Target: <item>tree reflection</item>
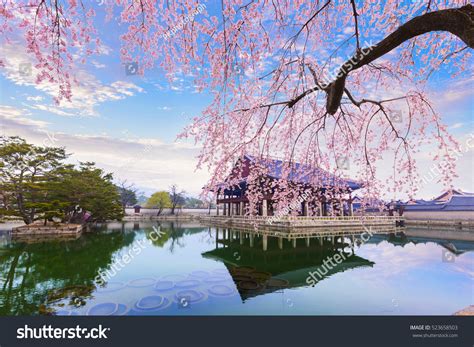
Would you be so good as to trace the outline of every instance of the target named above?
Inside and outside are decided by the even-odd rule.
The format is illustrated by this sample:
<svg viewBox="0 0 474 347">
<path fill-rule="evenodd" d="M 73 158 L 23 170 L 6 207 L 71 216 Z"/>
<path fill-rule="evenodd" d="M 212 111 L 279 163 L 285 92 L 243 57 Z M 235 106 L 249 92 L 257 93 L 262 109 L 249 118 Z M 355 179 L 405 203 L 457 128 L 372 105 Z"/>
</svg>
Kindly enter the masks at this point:
<svg viewBox="0 0 474 347">
<path fill-rule="evenodd" d="M 13 243 L 6 247 L 0 255 L 0 276 L 3 281 L 2 289 L 0 293 L 0 315 L 14 315 L 23 314 L 34 315 L 39 313 L 38 309 L 45 301 L 52 292 L 62 288 L 85 287 L 90 288 L 90 293 L 95 288 L 94 279 L 97 275 L 99 270 L 103 270 L 110 267 L 115 252 L 133 242 L 135 234 L 131 233 L 114 232 L 110 233 L 87 234 L 75 241 L 54 241 L 28 244 L 23 242 L 19 243 Z M 87 290 L 80 293 L 86 294 Z"/>
</svg>

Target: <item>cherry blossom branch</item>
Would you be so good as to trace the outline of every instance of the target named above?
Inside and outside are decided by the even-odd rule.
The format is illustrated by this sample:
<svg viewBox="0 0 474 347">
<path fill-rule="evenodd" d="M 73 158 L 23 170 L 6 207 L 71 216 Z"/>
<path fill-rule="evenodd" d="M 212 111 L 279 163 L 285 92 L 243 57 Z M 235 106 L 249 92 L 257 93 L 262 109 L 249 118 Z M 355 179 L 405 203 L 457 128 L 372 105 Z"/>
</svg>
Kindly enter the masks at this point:
<svg viewBox="0 0 474 347">
<path fill-rule="evenodd" d="M 377 44 L 364 50 L 368 50 L 367 54 L 362 54 L 358 51 L 354 56 L 343 65 L 349 64 L 350 69 L 339 69 L 338 78 L 329 85 L 326 106 L 327 112 L 333 114 L 338 110 L 344 90 L 346 79 L 350 72 L 358 69 L 381 57 L 394 49 L 403 43 L 417 36 L 434 31 L 446 31 L 451 33 L 459 38 L 470 48 L 474 48 L 474 7 L 470 4 L 459 8 L 441 10 L 427 13 L 412 19 L 401 26 Z"/>
</svg>

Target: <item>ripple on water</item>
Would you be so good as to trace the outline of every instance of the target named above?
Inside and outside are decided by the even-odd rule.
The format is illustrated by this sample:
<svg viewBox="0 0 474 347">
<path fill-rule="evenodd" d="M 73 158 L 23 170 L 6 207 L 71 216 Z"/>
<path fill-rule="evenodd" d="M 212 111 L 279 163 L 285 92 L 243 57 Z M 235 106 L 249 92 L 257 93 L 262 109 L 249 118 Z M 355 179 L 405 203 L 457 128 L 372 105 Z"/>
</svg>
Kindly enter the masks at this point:
<svg viewBox="0 0 474 347">
<path fill-rule="evenodd" d="M 210 284 L 217 283 L 226 282 L 231 280 L 231 277 L 227 276 L 219 275 L 212 275 L 208 277 L 203 279 L 203 282 Z"/>
<path fill-rule="evenodd" d="M 122 282 L 107 282 L 105 287 L 99 287 L 97 288 L 97 292 L 103 293 L 107 293 L 111 292 L 118 291 L 125 288 L 126 284 Z"/>
<path fill-rule="evenodd" d="M 176 302 L 179 303 L 182 298 L 186 298 L 189 302 L 189 303 L 194 304 L 199 303 L 204 301 L 208 298 L 207 294 L 204 293 L 200 291 L 192 289 L 187 289 L 189 290 L 183 290 L 176 293 L 175 298 Z"/>
<path fill-rule="evenodd" d="M 155 285 L 154 288 L 156 291 L 167 291 L 172 289 L 175 287 L 175 283 L 173 281 L 165 280 L 158 280 Z"/>
<path fill-rule="evenodd" d="M 199 286 L 202 283 L 198 280 L 192 279 L 187 279 L 189 280 L 185 280 L 179 281 L 175 283 L 175 287 L 181 289 L 187 288 L 191 288 Z"/>
<path fill-rule="evenodd" d="M 207 277 L 211 274 L 210 273 L 206 271 L 198 270 L 199 271 L 194 271 L 190 273 L 190 276 L 202 279 Z"/>
<path fill-rule="evenodd" d="M 236 266 L 230 269 L 230 271 L 231 273 L 236 274 L 241 274 L 245 275 L 255 271 L 256 270 L 254 267 L 248 266 Z"/>
<path fill-rule="evenodd" d="M 289 283 L 289 281 L 285 279 L 274 277 L 272 278 L 270 278 L 267 283 L 267 287 L 276 288 L 281 288 L 288 287 Z"/>
<path fill-rule="evenodd" d="M 258 290 L 262 288 L 262 286 L 257 282 L 253 280 L 246 280 L 238 282 L 237 287 L 242 290 Z"/>
<path fill-rule="evenodd" d="M 136 302 L 135 307 L 136 310 L 141 311 L 153 311 L 162 310 L 166 308 L 171 304 L 171 300 L 163 296 L 159 295 L 150 295 L 152 296 L 147 296 L 142 298 Z"/>
<path fill-rule="evenodd" d="M 212 296 L 217 297 L 228 297 L 233 296 L 237 294 L 237 291 L 232 287 L 227 285 L 219 284 L 218 285 L 214 285 L 212 286 L 208 289 L 208 293 Z"/>
<path fill-rule="evenodd" d="M 179 281 L 187 279 L 185 278 L 187 277 L 181 274 L 168 274 L 170 275 L 166 275 L 162 277 L 161 276 L 161 280 L 167 280 L 176 282 Z"/>
<path fill-rule="evenodd" d="M 57 310 L 55 313 L 55 315 L 60 316 L 76 316 L 80 314 L 76 311 L 66 310 Z"/>
<path fill-rule="evenodd" d="M 128 307 L 124 304 L 118 303 L 108 302 L 106 303 L 101 303 L 96 305 L 92 307 L 88 310 L 87 315 L 94 316 L 104 316 L 123 315 L 128 311 Z"/>
<path fill-rule="evenodd" d="M 127 285 L 128 287 L 137 288 L 147 287 L 152 286 L 157 282 L 156 279 L 152 278 L 139 278 L 137 279 L 136 279 L 129 281 Z"/>
</svg>

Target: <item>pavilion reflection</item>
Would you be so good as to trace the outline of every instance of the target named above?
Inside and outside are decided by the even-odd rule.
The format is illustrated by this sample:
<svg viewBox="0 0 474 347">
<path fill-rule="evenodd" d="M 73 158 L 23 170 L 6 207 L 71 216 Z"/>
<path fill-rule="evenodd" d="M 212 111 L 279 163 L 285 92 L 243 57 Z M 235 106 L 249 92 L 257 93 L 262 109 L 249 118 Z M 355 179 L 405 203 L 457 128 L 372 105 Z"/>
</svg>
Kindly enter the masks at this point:
<svg viewBox="0 0 474 347">
<path fill-rule="evenodd" d="M 310 273 L 323 266 L 325 260 L 333 258 L 336 254 L 343 255 L 345 260 L 333 267 L 323 274 L 323 280 L 335 274 L 348 270 L 367 266 L 372 267 L 375 263 L 354 254 L 354 247 L 358 239 L 357 234 L 352 237 L 338 236 L 295 238 L 286 238 L 259 234 L 252 232 L 226 228 L 216 228 L 216 249 L 201 254 L 205 258 L 217 260 L 225 264 L 243 300 L 256 296 L 277 291 L 286 288 L 292 288 L 309 286 L 307 279 Z"/>
</svg>

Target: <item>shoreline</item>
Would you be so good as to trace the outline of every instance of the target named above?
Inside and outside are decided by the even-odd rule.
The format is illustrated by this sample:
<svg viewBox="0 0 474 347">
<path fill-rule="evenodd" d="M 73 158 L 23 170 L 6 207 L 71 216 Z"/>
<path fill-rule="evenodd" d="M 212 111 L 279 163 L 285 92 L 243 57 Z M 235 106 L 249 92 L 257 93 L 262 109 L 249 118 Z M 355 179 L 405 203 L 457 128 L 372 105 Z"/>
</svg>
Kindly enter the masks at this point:
<svg viewBox="0 0 474 347">
<path fill-rule="evenodd" d="M 58 237 L 81 235 L 82 233 L 87 232 L 90 226 L 87 223 L 83 225 L 72 224 L 55 227 L 51 225 L 45 227 L 41 225 L 36 225 L 28 231 L 20 231 L 27 226 L 21 221 L 8 221 L 6 222 L 0 222 L 0 234 L 8 234 L 16 238 L 36 238 L 47 237 L 48 239 Z M 455 223 L 458 221 L 448 221 L 442 224 L 435 223 L 422 225 L 418 223 L 412 224 L 408 220 L 405 226 L 401 231 L 408 237 L 419 237 L 430 238 L 440 240 L 453 240 L 474 242 L 474 229 L 460 228 L 449 227 L 449 222 Z M 162 221 L 166 222 L 185 221 L 195 221 L 201 224 L 207 224 L 238 229 L 244 226 L 233 223 L 212 223 L 208 215 L 198 214 L 182 214 L 180 215 L 150 216 L 128 216 L 120 221 L 108 221 L 104 223 L 116 223 L 121 224 L 133 222 L 157 222 Z M 339 226 L 331 226 L 329 225 L 325 228 L 328 233 L 333 228 L 336 233 Z M 473 221 L 468 222 L 473 223 Z"/>
</svg>

